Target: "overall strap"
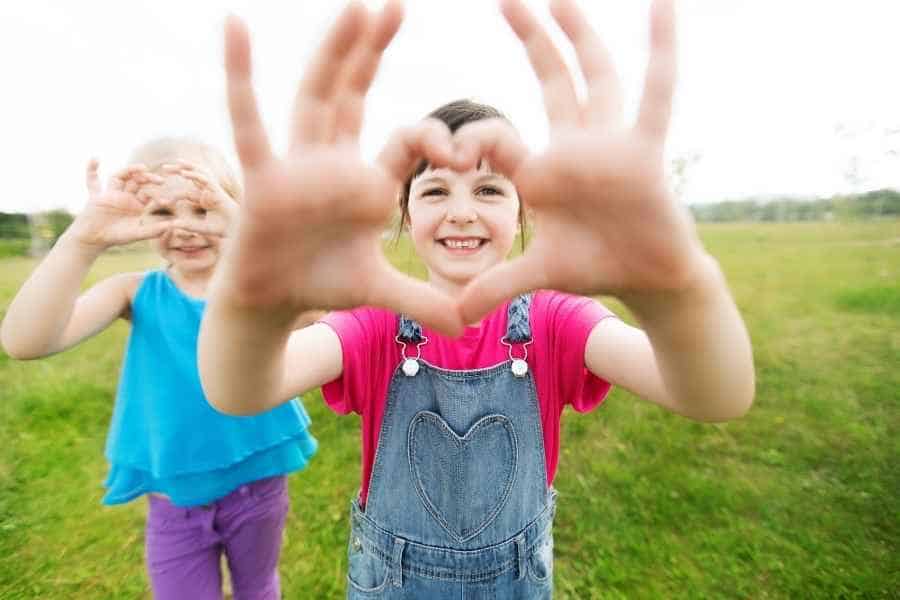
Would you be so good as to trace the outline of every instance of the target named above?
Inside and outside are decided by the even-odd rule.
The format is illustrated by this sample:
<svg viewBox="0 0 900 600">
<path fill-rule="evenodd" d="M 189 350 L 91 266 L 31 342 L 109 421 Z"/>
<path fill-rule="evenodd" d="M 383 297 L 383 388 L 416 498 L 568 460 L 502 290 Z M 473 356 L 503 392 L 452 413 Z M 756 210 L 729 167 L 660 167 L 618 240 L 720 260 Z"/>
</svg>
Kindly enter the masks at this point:
<svg viewBox="0 0 900 600">
<path fill-rule="evenodd" d="M 400 341 L 416 344 L 425 340 L 423 335 L 421 325 L 402 313 L 399 318 L 397 336 Z"/>
<path fill-rule="evenodd" d="M 505 338 L 508 343 L 523 343 L 531 340 L 531 332 L 529 316 L 532 297 L 532 293 L 526 293 L 518 296 L 511 301 L 508 308 L 508 318 L 507 329 Z"/>
<path fill-rule="evenodd" d="M 511 343 L 521 343 L 531 340 L 531 333 L 529 316 L 532 293 L 519 295 L 511 301 L 508 308 L 508 322 L 505 339 Z M 425 339 L 420 324 L 406 315 L 400 314 L 398 322 L 397 338 L 402 341 L 417 344 Z"/>
</svg>

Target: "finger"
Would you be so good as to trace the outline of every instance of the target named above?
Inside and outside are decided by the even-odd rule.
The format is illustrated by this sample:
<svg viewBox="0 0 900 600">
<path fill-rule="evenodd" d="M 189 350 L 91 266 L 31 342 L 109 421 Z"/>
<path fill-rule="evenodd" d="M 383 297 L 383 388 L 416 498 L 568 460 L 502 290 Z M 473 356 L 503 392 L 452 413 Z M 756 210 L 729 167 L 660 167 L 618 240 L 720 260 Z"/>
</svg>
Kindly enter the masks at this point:
<svg viewBox="0 0 900 600">
<path fill-rule="evenodd" d="M 207 235 L 223 237 L 227 230 L 227 225 L 220 222 L 213 222 L 182 219 L 177 219 L 169 222 L 170 226 L 173 230 L 178 229 L 199 235 Z"/>
<path fill-rule="evenodd" d="M 622 113 L 622 90 L 612 61 L 601 39 L 587 21 L 584 15 L 573 0 L 558 0 L 551 3 L 550 8 L 553 16 L 573 45 L 586 82 L 588 96 L 585 115 L 590 123 L 605 124 L 620 121 Z"/>
<path fill-rule="evenodd" d="M 528 155 L 528 149 L 510 124 L 502 119 L 488 119 L 466 124 L 454 134 L 455 148 L 454 168 L 461 171 L 475 168 L 480 161 L 486 159 L 491 167 L 510 178 L 514 177 L 523 161 Z"/>
<path fill-rule="evenodd" d="M 126 166 L 121 172 L 127 174 L 128 177 L 134 177 L 142 173 L 146 173 L 149 171 L 147 166 L 142 163 L 137 163 Z"/>
<path fill-rule="evenodd" d="M 182 171 L 178 175 L 202 189 L 212 187 L 211 181 L 204 175 L 195 171 Z"/>
<path fill-rule="evenodd" d="M 242 166 L 247 169 L 253 169 L 271 158 L 270 144 L 260 117 L 251 78 L 251 56 L 249 34 L 243 21 L 233 16 L 228 17 L 225 28 L 225 46 L 228 106 L 231 119 L 235 146 Z"/>
<path fill-rule="evenodd" d="M 140 170 L 138 165 L 130 165 L 117 171 L 111 177 L 109 186 L 112 191 L 125 191 L 126 184 L 133 179 L 133 174 L 138 170 Z"/>
<path fill-rule="evenodd" d="M 533 69 L 541 84 L 545 108 L 551 124 L 573 124 L 578 122 L 579 109 L 577 97 L 573 81 L 562 57 L 549 35 L 520 0 L 503 0 L 501 7 L 504 16 L 512 29 L 524 45 Z"/>
<path fill-rule="evenodd" d="M 194 173 L 206 176 L 211 176 L 211 171 L 202 165 L 183 159 L 178 159 L 175 164 L 163 165 L 166 166 L 170 166 L 176 169 L 178 173 Z"/>
<path fill-rule="evenodd" d="M 90 194 L 93 195 L 99 195 L 102 191 L 102 186 L 100 182 L 98 173 L 99 165 L 99 161 L 95 158 L 91 158 L 88 163 L 86 169 L 86 185 Z"/>
<path fill-rule="evenodd" d="M 155 198 L 155 194 L 149 190 L 145 188 L 141 188 L 136 197 L 138 201 L 142 207 L 147 207 Z"/>
<path fill-rule="evenodd" d="M 198 164 L 185 159 L 177 159 L 176 164 L 184 169 L 198 171 L 206 171 L 202 166 Z"/>
<path fill-rule="evenodd" d="M 421 160 L 426 160 L 436 168 L 449 165 L 453 156 L 453 137 L 446 125 L 437 119 L 425 119 L 414 127 L 397 130 L 391 137 L 377 158 L 377 162 L 397 181 L 404 181 L 415 169 Z"/>
<path fill-rule="evenodd" d="M 352 2 L 347 5 L 329 31 L 316 52 L 300 84 L 295 101 L 293 116 L 293 134 L 291 142 L 292 149 L 308 144 L 326 141 L 332 132 L 336 109 L 334 95 L 348 65 L 348 58 L 363 38 L 368 26 L 369 18 L 367 9 L 360 2 Z"/>
<path fill-rule="evenodd" d="M 137 228 L 134 231 L 134 235 L 130 241 L 141 241 L 160 237 L 166 233 L 171 229 L 171 222 L 150 222 L 139 224 Z"/>
<path fill-rule="evenodd" d="M 161 184 L 153 183 L 149 183 L 140 186 L 135 196 L 138 201 L 142 206 L 146 206 L 157 198 L 162 192 L 162 188 Z"/>
<path fill-rule="evenodd" d="M 335 124 L 335 137 L 339 140 L 344 139 L 357 140 L 362 125 L 365 97 L 374 79 L 384 52 L 397 33 L 403 18 L 403 10 L 400 2 L 392 1 L 387 3 L 370 29 L 366 43 L 357 48 L 352 58 L 353 66 L 348 75 L 345 84 L 340 90 L 342 97 L 338 106 Z"/>
<path fill-rule="evenodd" d="M 147 170 L 133 169 L 129 171 L 128 180 L 136 183 L 141 186 L 146 185 L 160 185 L 164 182 L 164 178 L 154 173 Z"/>
<path fill-rule="evenodd" d="M 366 304 L 389 309 L 409 316 L 423 324 L 446 335 L 457 336 L 462 333 L 464 325 L 453 299 L 424 281 L 418 280 L 402 274 L 391 267 L 387 266 L 376 277 Z"/>
<path fill-rule="evenodd" d="M 167 163 L 160 165 L 159 170 L 168 175 L 179 175 L 184 169 L 183 165 L 171 163 Z"/>
<path fill-rule="evenodd" d="M 128 193 L 133 195 L 137 193 L 141 186 L 139 182 L 133 177 L 130 177 L 124 181 L 124 191 Z"/>
<path fill-rule="evenodd" d="M 167 164 L 161 165 L 160 169 L 168 175 L 174 177 L 179 177 L 193 184 L 200 189 L 211 187 L 211 184 L 208 172 L 185 162 L 179 161 L 179 164 Z"/>
<path fill-rule="evenodd" d="M 638 129 L 660 142 L 665 139 L 670 121 L 676 74 L 676 39 L 674 6 L 672 0 L 656 0 L 652 5 L 650 23 L 650 57 L 646 74 L 643 94 L 640 105 L 637 124 Z"/>
<path fill-rule="evenodd" d="M 466 324 L 477 322 L 506 300 L 522 293 L 546 287 L 549 280 L 542 264 L 535 255 L 527 253 L 513 260 L 502 262 L 478 276 L 465 287 L 460 298 L 460 313 Z"/>
<path fill-rule="evenodd" d="M 135 175 L 140 184 L 147 185 L 161 185 L 165 181 L 163 177 L 155 173 L 147 171 Z"/>
</svg>

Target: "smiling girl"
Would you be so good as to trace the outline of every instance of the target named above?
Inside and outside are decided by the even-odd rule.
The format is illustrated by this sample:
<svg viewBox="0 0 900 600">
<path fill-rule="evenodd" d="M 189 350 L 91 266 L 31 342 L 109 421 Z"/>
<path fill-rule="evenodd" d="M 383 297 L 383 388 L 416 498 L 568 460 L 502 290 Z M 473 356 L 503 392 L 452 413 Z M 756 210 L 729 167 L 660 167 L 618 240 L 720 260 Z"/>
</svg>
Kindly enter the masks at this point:
<svg viewBox="0 0 900 600">
<path fill-rule="evenodd" d="M 122 318 L 132 324 L 105 452 L 110 465 L 103 504 L 121 504 L 146 495 L 150 503 L 146 527 L 146 560 L 155 599 L 216 599 L 222 597 L 221 554 L 227 558 L 235 598 L 281 598 L 277 567 L 288 504 L 285 474 L 304 468 L 318 446 L 308 430 L 310 420 L 298 399 L 252 418 L 228 417 L 210 408 L 203 394 L 196 365 L 196 345 L 208 284 L 222 251 L 228 227 L 236 212 L 241 189 L 223 158 L 211 147 L 185 139 L 160 139 L 145 144 L 134 153 L 131 166 L 114 175 L 105 190 L 99 182 L 97 161 L 91 161 L 87 168 L 88 204 L 15 296 L 1 327 L 5 352 L 18 359 L 35 359 L 68 350 Z M 92 264 L 107 249 L 147 238 L 167 265 L 164 269 L 115 275 L 78 294 Z"/>
<path fill-rule="evenodd" d="M 283 161 L 273 156 L 253 98 L 247 32 L 238 20 L 229 21 L 226 36 L 229 106 L 248 191 L 235 240 L 216 275 L 200 338 L 200 368 L 209 400 L 226 413 L 255 414 L 321 384 L 326 403 L 337 413 L 358 412 L 362 428 L 361 490 L 352 500 L 348 584 L 349 598 L 548 598 L 552 594 L 554 479 L 559 449 L 559 421 L 565 405 L 583 413 L 597 406 L 615 383 L 666 409 L 703 422 L 741 417 L 753 401 L 754 385 L 750 340 L 715 260 L 704 251 L 690 220 L 666 186 L 662 159 L 674 82 L 674 27 L 671 1 L 657 0 L 652 13 L 650 65 L 636 125 L 623 123 L 620 88 L 602 44 L 571 0 L 552 1 L 551 12 L 575 48 L 587 83 L 588 97 L 579 100 L 572 78 L 551 38 L 519 0 L 502 1 L 503 14 L 525 48 L 541 83 L 552 132 L 547 150 L 533 155 L 494 108 L 467 102 L 446 104 L 417 126 L 396 133 L 372 166 L 357 156 L 363 102 L 381 56 L 400 24 L 401 8 L 391 1 L 376 17 L 354 2 L 344 11 L 308 69 L 296 99 L 290 151 Z M 427 268 L 428 282 L 414 280 L 391 269 L 380 250 L 380 235 L 398 197 L 413 245 Z M 615 294 L 633 313 L 644 329 L 628 326 L 587 295 Z M 522 257 L 508 261 L 525 204 L 534 218 L 534 235 Z M 298 332 L 289 327 L 298 313 L 318 306 L 337 309 L 318 323 Z"/>
</svg>

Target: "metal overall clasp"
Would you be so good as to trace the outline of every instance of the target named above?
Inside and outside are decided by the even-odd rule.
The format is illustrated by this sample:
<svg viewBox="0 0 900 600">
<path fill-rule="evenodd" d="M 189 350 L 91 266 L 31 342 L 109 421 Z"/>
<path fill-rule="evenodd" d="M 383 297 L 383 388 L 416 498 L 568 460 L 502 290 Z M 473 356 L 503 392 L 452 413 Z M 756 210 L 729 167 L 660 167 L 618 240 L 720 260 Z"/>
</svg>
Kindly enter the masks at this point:
<svg viewBox="0 0 900 600">
<path fill-rule="evenodd" d="M 527 359 L 528 354 L 527 347 L 534 341 L 531 339 L 521 344 L 524 355 L 520 358 L 516 358 L 513 353 L 513 344 L 507 341 L 505 336 L 500 340 L 508 349 L 508 355 L 511 362 L 511 370 L 514 376 L 518 378 L 521 378 L 526 376 L 529 370 Z"/>
<path fill-rule="evenodd" d="M 395 337 L 395 341 L 401 346 L 401 355 L 403 359 L 401 370 L 408 377 L 413 377 L 419 372 L 420 368 L 419 361 L 421 357 L 421 348 L 428 340 L 428 338 L 423 336 L 422 341 L 416 344 L 416 357 L 407 357 L 406 352 L 407 346 L 407 342 L 401 339 L 399 335 Z"/>
</svg>

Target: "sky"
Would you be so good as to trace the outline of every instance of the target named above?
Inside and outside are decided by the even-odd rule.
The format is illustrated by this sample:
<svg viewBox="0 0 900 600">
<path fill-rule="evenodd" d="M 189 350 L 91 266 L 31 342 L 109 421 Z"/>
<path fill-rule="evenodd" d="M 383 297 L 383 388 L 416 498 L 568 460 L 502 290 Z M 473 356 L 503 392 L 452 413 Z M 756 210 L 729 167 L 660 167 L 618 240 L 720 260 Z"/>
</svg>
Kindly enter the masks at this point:
<svg viewBox="0 0 900 600">
<path fill-rule="evenodd" d="M 263 117 L 276 150 L 285 149 L 292 97 L 306 61 L 343 3 L 336 1 L 225 0 L 221 2 L 60 0 L 4 2 L 0 8 L 0 61 L 4 83 L 0 97 L 0 156 L 7 193 L 0 201 L 0 212 L 28 212 L 57 208 L 79 211 L 85 203 L 84 165 L 91 156 L 99 157 L 105 175 L 126 164 L 131 151 L 142 142 L 161 135 L 192 135 L 221 149 L 235 163 L 224 93 L 222 30 L 227 13 L 246 19 L 252 35 L 255 85 Z M 679 81 L 667 151 L 669 159 L 694 156 L 682 190 L 682 201 L 692 203 L 778 195 L 815 196 L 900 186 L 900 36 L 896 35 L 900 4 L 894 0 L 682 0 L 678 1 Z M 494 0 L 407 0 L 404 24 L 385 56 L 368 98 L 361 146 L 364 157 L 373 158 L 394 128 L 414 123 L 442 103 L 464 97 L 494 104 L 509 116 L 529 145 L 538 152 L 547 142 L 548 128 L 538 85 L 521 46 L 504 22 Z M 647 55 L 648 0 L 581 0 L 580 4 L 608 47 L 624 85 L 629 120 L 636 113 Z M 551 20 L 544 0 L 527 2 L 549 27 L 571 66 L 576 67 L 575 55 Z"/>
</svg>

